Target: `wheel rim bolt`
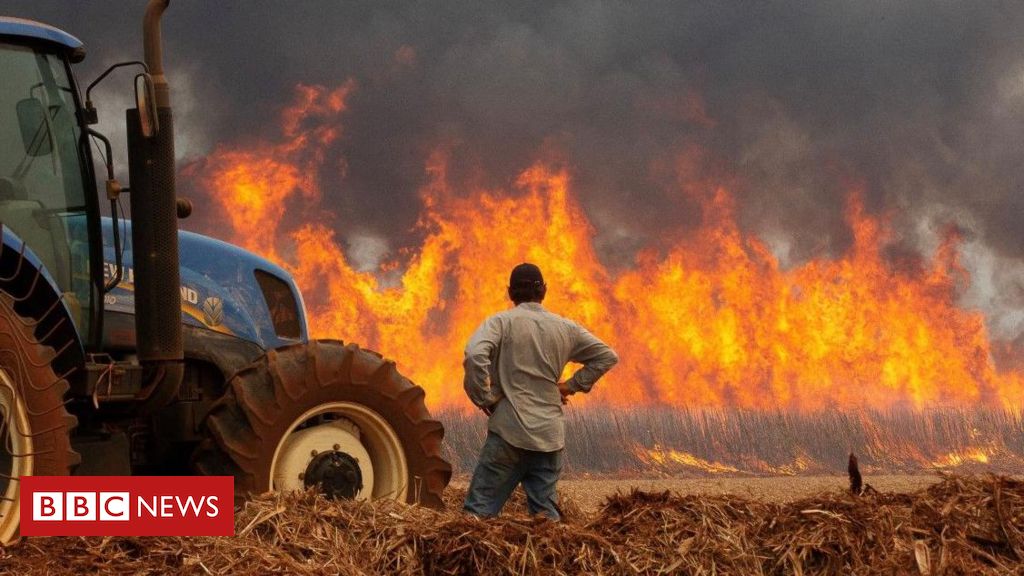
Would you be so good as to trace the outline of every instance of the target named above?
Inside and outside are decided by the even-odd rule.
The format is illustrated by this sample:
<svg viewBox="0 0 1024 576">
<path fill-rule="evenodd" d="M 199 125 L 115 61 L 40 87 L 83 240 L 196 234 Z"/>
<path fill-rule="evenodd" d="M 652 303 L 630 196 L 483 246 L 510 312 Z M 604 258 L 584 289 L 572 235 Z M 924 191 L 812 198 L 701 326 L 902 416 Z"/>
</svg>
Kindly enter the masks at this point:
<svg viewBox="0 0 1024 576">
<path fill-rule="evenodd" d="M 332 448 L 336 451 L 340 451 L 340 445 L 338 444 L 334 444 Z"/>
</svg>

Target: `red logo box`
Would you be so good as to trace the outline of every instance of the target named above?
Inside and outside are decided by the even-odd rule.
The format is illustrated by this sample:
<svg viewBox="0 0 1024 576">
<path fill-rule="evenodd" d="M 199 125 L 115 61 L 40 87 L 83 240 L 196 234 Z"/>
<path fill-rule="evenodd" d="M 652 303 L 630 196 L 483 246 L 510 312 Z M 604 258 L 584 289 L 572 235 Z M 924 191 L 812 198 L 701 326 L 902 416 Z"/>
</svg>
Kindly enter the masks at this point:
<svg viewBox="0 0 1024 576">
<path fill-rule="evenodd" d="M 232 477 L 219 476 L 172 477 L 168 476 L 27 476 L 20 478 L 20 529 L 23 536 L 229 536 L 234 534 L 234 485 Z"/>
</svg>

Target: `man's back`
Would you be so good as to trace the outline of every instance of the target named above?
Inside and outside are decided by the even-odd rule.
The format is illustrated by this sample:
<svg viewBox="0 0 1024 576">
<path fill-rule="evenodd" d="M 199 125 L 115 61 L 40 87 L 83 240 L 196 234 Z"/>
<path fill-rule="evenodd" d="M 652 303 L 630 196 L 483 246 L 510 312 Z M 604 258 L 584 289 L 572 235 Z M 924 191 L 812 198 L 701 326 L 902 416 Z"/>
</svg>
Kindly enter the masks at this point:
<svg viewBox="0 0 1024 576">
<path fill-rule="evenodd" d="M 557 503 L 556 485 L 561 474 L 564 439 L 563 399 L 577 392 L 588 392 L 597 380 L 618 361 L 617 356 L 607 345 L 573 322 L 546 311 L 541 304 L 548 290 L 541 271 L 535 264 L 523 263 L 512 269 L 507 293 L 516 308 L 488 317 L 472 336 L 465 352 L 465 389 L 473 403 L 490 415 L 487 438 L 482 448 L 464 503 L 464 510 L 476 516 L 487 517 L 498 515 L 517 484 L 523 487 L 531 514 L 542 513 L 555 520 L 562 518 Z M 566 364 L 571 361 L 583 364 L 567 381 L 559 382 Z"/>
<path fill-rule="evenodd" d="M 540 303 L 527 302 L 490 317 L 475 333 L 466 349 L 466 390 L 477 405 L 494 408 L 488 428 L 510 444 L 523 449 L 544 452 L 559 450 L 564 447 L 564 422 L 561 397 L 557 384 L 566 365 L 571 361 L 585 364 L 568 382 L 571 391 L 588 391 L 595 381 L 617 362 L 617 356 L 610 348 L 587 331 L 571 321 L 545 310 Z"/>
</svg>

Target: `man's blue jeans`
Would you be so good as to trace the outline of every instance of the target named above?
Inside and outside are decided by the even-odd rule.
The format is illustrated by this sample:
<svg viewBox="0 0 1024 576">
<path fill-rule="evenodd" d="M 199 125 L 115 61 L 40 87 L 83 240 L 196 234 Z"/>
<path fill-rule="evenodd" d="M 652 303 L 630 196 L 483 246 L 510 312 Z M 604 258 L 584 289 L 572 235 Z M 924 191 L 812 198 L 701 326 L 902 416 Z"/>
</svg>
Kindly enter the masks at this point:
<svg viewBox="0 0 1024 576">
<path fill-rule="evenodd" d="M 556 485 L 562 469 L 562 450 L 551 452 L 540 452 L 521 449 L 509 444 L 494 432 L 489 432 L 471 481 L 464 505 L 466 512 L 482 517 L 498 516 L 516 486 L 522 482 L 530 514 L 542 513 L 554 520 L 561 520 L 557 502 Z"/>
</svg>

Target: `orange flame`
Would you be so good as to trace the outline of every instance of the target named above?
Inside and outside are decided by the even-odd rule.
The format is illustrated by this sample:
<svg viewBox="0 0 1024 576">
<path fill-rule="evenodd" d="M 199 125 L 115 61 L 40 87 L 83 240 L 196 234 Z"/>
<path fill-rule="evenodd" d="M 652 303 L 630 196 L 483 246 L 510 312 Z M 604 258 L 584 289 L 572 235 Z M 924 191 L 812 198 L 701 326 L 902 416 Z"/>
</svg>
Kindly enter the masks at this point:
<svg viewBox="0 0 1024 576">
<path fill-rule="evenodd" d="M 971 463 L 989 464 L 991 456 L 995 455 L 998 451 L 993 447 L 974 447 L 958 451 L 954 451 L 944 455 L 932 462 L 931 465 L 936 468 L 956 468 Z"/>
<path fill-rule="evenodd" d="M 665 468 L 671 470 L 677 468 L 688 468 L 707 473 L 740 473 L 740 469 L 723 463 L 706 460 L 687 452 L 656 445 L 650 449 L 637 448 L 635 451 L 640 461 L 658 468 Z"/>
<path fill-rule="evenodd" d="M 322 211 L 319 177 L 329 146 L 342 136 L 341 120 L 354 85 L 351 81 L 336 89 L 300 85 L 295 103 L 282 113 L 282 139 L 237 148 L 221 147 L 185 171 L 206 187 L 227 218 L 229 229 L 212 232 L 275 261 L 294 274 L 308 304 L 313 335 L 356 341 L 398 360 L 400 370 L 427 389 L 430 404 L 467 406 L 461 386 L 462 347 L 484 317 L 506 307 L 505 282 L 512 265 L 525 260 L 540 264 L 551 288 L 546 306 L 589 327 L 617 349 L 623 362 L 586 401 L 626 406 L 642 404 L 812 410 L 835 406 L 882 408 L 964 404 L 1018 406 L 1024 396 L 1024 374 L 995 370 L 982 314 L 957 307 L 955 284 L 968 278 L 957 261 L 957 237 L 950 235 L 923 269 L 900 270 L 887 263 L 882 252 L 887 240 L 886 221 L 866 214 L 857 191 L 849 195 L 846 220 L 854 235 L 853 247 L 838 259 L 817 259 L 785 271 L 762 240 L 743 233 L 734 219 L 734 201 L 726 188 L 690 183 L 681 188 L 702 206 L 702 224 L 697 231 L 680 237 L 667 251 L 645 250 L 632 269 L 615 275 L 602 265 L 593 246 L 593 231 L 574 194 L 569 172 L 541 162 L 526 168 L 509 190 L 453 190 L 447 179 L 447 153 L 433 152 L 425 165 L 429 183 L 421 190 L 423 243 L 404 262 L 388 261 L 379 271 L 402 270 L 398 285 L 385 285 L 375 273 L 356 270 L 341 249 L 330 214 Z M 295 228 L 285 223 L 299 220 L 310 221 Z M 684 154 L 681 171 L 693 160 Z"/>
</svg>

